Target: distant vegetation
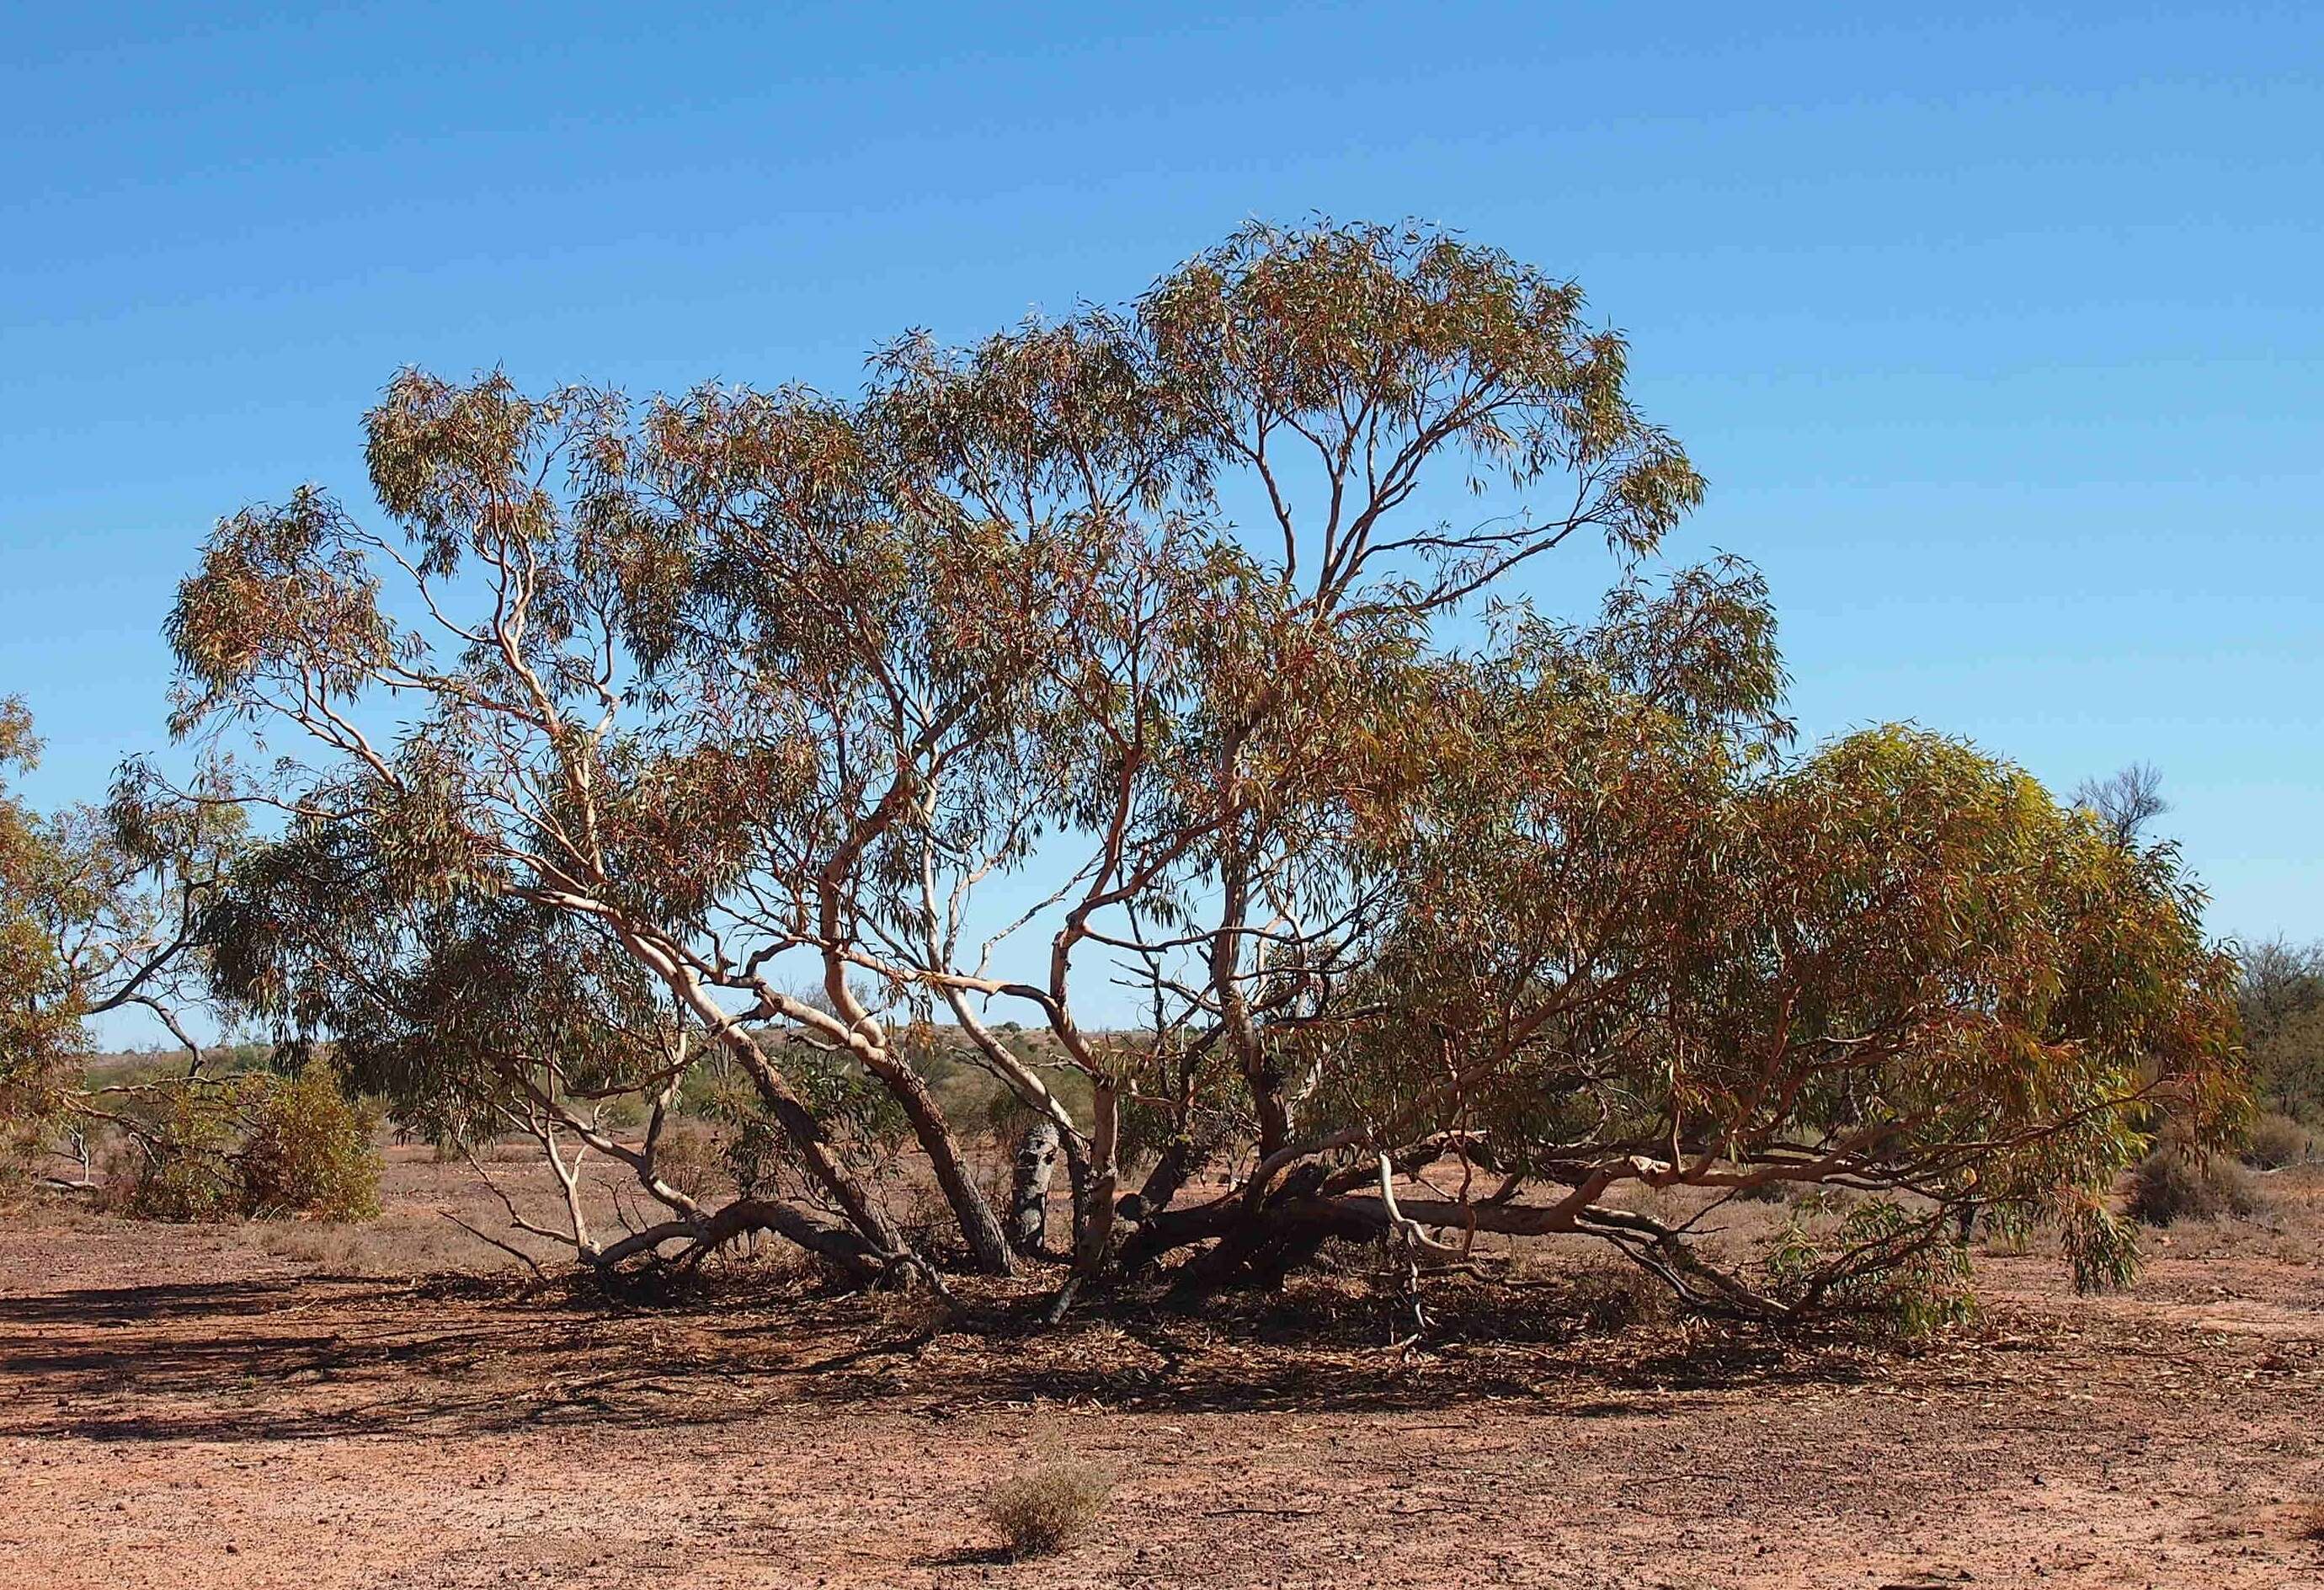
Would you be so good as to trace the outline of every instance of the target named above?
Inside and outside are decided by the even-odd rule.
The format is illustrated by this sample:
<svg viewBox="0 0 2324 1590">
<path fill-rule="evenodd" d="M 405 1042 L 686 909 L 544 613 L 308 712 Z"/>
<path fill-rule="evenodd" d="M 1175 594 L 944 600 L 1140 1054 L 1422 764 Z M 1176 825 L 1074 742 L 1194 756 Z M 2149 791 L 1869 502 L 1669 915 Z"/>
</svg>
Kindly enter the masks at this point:
<svg viewBox="0 0 2324 1590">
<path fill-rule="evenodd" d="M 2314 961 L 2237 965 L 2201 933 L 2196 887 L 2142 828 L 2158 797 L 2141 771 L 2062 804 L 2019 769 L 1941 734 L 1894 725 L 1795 748 L 1766 585 L 1748 564 L 1656 560 L 1704 486 L 1680 445 L 1633 405 L 1623 339 L 1588 322 L 1578 287 L 1439 231 L 1327 225 L 1247 228 L 1166 275 L 1132 305 L 1026 325 L 956 350 L 910 335 L 882 351 L 861 396 L 716 386 L 654 400 L 401 372 L 365 419 L 375 520 L 313 487 L 229 515 L 203 545 L 168 622 L 189 780 L 133 763 L 107 810 L 46 821 L 6 807 L 6 1081 L 17 1119 L 54 1123 L 100 1107 L 68 1077 L 89 1016 L 198 999 L 277 1038 L 272 1082 L 213 1128 L 207 1081 L 173 1085 L 190 1160 L 151 1151 L 139 1200 L 179 1212 L 213 1195 L 183 1166 L 232 1166 L 221 1207 L 361 1208 L 336 1089 L 452 1148 L 517 1134 L 572 1193 L 585 1157 L 621 1167 L 656 1217 L 615 1234 L 592 1229 L 577 1194 L 544 1235 L 602 1271 L 681 1261 L 770 1230 L 861 1283 L 1052 1268 L 1060 1313 L 1079 1291 L 1167 1274 L 1184 1287 L 1275 1282 L 1337 1241 L 1384 1244 L 1413 1287 L 1491 1233 L 1600 1238 L 1692 1309 L 1772 1318 L 1832 1306 L 1928 1310 L 1955 1293 L 1963 1217 L 2058 1224 L 2083 1282 L 2121 1280 L 2135 1257 L 2112 1190 L 2166 1131 L 2198 1159 L 2235 1141 L 2244 1115 L 2238 1023 L 2251 1024 L 2264 1098 L 2313 1114 Z M 1772 1253 L 1720 1253 L 1658 1195 L 1757 1198 L 1844 1190 L 1821 1220 L 1804 1199 Z M 1611 589 L 1584 619 L 1535 612 L 1522 575 L 1591 544 L 1612 553 Z M 1006 1208 L 968 1151 L 984 1135 L 1019 1150 Z M 1038 1214 L 1056 1162 L 1072 1234 L 1053 1252 Z M 910 1210 L 895 1172 L 907 1160 L 935 1185 L 934 1216 Z"/>
<path fill-rule="evenodd" d="M 2255 1101 L 2261 1108 L 2311 1129 L 2324 1127 L 2324 943 L 2298 947 L 2277 939 L 2249 948 L 2242 957 L 2241 1012 Z"/>
</svg>

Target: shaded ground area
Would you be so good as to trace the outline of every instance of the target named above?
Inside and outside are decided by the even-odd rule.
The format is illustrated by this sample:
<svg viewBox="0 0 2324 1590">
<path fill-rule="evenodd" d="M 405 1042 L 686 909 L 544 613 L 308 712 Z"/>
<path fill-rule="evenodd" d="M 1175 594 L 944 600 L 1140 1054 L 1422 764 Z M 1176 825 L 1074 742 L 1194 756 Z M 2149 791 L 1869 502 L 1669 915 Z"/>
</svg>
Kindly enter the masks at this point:
<svg viewBox="0 0 2324 1590">
<path fill-rule="evenodd" d="M 90 1216 L 19 1213 L 0 1223 L 0 1582 L 13 1585 L 1022 1585 L 1732 1586 L 2324 1585 L 2324 1175 L 2276 1176 L 2267 1223 L 2175 1231 L 2132 1295 L 2076 1300 L 2048 1256 L 1979 1255 L 1985 1320 L 1905 1354 L 1835 1336 L 1744 1335 L 1670 1323 L 1596 1331 L 1547 1259 L 1543 1287 L 1518 1293 L 1449 1292 L 1425 1350 L 1390 1350 L 1388 1306 L 1349 1280 L 1303 1281 L 1287 1298 L 1030 1328 L 1023 1297 L 982 1292 L 954 1315 L 927 1300 L 822 1298 L 768 1267 L 742 1271 L 709 1296 L 646 1308 L 518 1291 L 505 1274 L 398 1280 L 330 1235 L 158 1230 Z M 997 1477 L 1054 1450 L 1118 1475 L 1113 1513 L 1092 1539 L 1046 1562 L 1000 1564 L 975 1504 Z"/>
</svg>

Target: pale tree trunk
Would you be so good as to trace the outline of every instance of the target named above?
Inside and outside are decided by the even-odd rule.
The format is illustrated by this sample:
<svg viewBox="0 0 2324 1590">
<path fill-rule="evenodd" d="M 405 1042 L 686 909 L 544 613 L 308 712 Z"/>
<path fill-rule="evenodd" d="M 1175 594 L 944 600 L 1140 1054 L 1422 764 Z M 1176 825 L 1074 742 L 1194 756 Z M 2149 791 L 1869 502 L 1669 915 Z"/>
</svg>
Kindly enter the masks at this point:
<svg viewBox="0 0 2324 1590">
<path fill-rule="evenodd" d="M 1060 1137 L 1055 1123 L 1044 1117 L 1032 1124 L 1024 1134 L 1015 1158 L 1008 1228 L 1009 1243 L 1016 1253 L 1028 1256 L 1039 1256 L 1047 1252 L 1047 1234 L 1050 1188 L 1060 1150 Z"/>
<path fill-rule="evenodd" d="M 1119 1088 L 1111 1079 L 1101 1074 L 1093 1078 L 1093 1130 L 1090 1156 L 1090 1181 L 1086 1202 L 1087 1217 L 1077 1241 L 1074 1271 L 1076 1280 L 1085 1280 L 1097 1274 L 1103 1265 L 1112 1234 L 1119 1178 L 1118 1161 Z"/>
<path fill-rule="evenodd" d="M 987 1274 L 1012 1274 L 1014 1260 L 998 1218 L 964 1162 L 943 1111 L 923 1079 L 904 1057 L 897 1053 L 881 1022 L 859 1001 L 846 981 L 847 963 L 838 955 L 827 952 L 825 957 L 825 994 L 834 1012 L 846 1026 L 848 1051 L 895 1096 L 903 1108 L 978 1268 Z M 837 938 L 837 896 L 826 892 L 823 920 L 825 935 Z"/>
<path fill-rule="evenodd" d="M 1069 1247 L 1077 1251 L 1087 1226 L 1091 1180 L 1087 1148 L 1077 1136 L 1067 1136 L 1061 1141 L 1068 1176 L 1068 1191 L 1072 1211 L 1072 1232 Z"/>
<path fill-rule="evenodd" d="M 1077 1246 L 1086 1221 L 1087 1156 L 1083 1137 L 1066 1109 L 1039 1076 L 984 1024 L 957 988 L 947 988 L 945 994 L 957 1023 L 986 1061 L 987 1068 L 1006 1084 L 1026 1105 L 1044 1114 L 1055 1132 L 1054 1141 L 1065 1158 L 1073 1202 L 1073 1246 Z"/>
</svg>

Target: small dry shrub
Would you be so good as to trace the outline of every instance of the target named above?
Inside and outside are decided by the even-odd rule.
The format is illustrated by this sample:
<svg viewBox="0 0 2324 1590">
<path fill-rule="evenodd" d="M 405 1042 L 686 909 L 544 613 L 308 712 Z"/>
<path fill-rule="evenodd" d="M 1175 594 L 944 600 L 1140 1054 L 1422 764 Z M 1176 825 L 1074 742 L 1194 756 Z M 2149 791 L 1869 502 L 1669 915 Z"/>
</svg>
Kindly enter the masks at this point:
<svg viewBox="0 0 2324 1590">
<path fill-rule="evenodd" d="M 668 1129 L 657 1143 L 653 1163 L 656 1173 L 674 1189 L 699 1201 L 711 1197 L 726 1176 L 727 1166 L 718 1143 L 708 1132 L 683 1122 Z"/>
<path fill-rule="evenodd" d="M 2181 1220 L 2209 1220 L 2227 1216 L 2248 1216 L 2258 1212 L 2264 1204 L 2251 1173 L 2239 1164 L 2218 1157 L 2198 1160 L 2175 1148 L 2165 1147 L 2152 1153 L 2133 1170 L 2128 1213 L 2142 1224 L 2163 1228 Z"/>
<path fill-rule="evenodd" d="M 2241 1156 L 2245 1163 L 2262 1169 L 2274 1169 L 2299 1163 L 2316 1156 L 2316 1138 L 2301 1123 L 2288 1114 L 2272 1112 L 2256 1116 L 2248 1129 Z"/>
<path fill-rule="evenodd" d="M 1105 1469 L 1056 1451 L 1031 1469 L 997 1483 L 980 1504 L 984 1518 L 1000 1535 L 1010 1558 L 1019 1558 L 1047 1555 L 1060 1549 L 1102 1515 L 1113 1492 L 1113 1475 Z"/>
<path fill-rule="evenodd" d="M 1642 1326 L 1667 1323 L 1677 1315 L 1677 1300 L 1665 1283 L 1635 1263 L 1622 1261 L 1593 1263 L 1576 1274 L 1569 1299 L 1572 1310 L 1586 1330 L 1610 1334 Z"/>
</svg>

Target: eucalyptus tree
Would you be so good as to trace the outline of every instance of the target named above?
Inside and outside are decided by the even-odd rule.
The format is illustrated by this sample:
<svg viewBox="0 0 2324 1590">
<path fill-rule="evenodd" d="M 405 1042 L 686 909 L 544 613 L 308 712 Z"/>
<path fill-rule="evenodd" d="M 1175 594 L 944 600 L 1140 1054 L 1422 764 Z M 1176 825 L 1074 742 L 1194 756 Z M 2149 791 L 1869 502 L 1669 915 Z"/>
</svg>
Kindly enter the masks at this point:
<svg viewBox="0 0 2324 1590">
<path fill-rule="evenodd" d="M 1329 753 L 1303 728 L 1333 707 L 1319 690 L 1286 691 L 1284 664 L 1317 677 L 1419 649 L 1424 615 L 1587 524 L 1642 550 L 1695 489 L 1682 458 L 1621 402 L 1619 342 L 1581 328 L 1578 293 L 1450 239 L 1330 227 L 1296 238 L 1250 232 L 1167 280 L 1131 319 L 1093 313 L 949 357 L 914 339 L 890 349 L 863 401 L 706 390 L 632 411 L 609 393 L 525 398 L 497 376 L 464 388 L 407 373 L 368 420 L 373 485 L 400 539 L 369 531 L 317 491 L 222 523 L 171 619 L 185 679 L 180 731 L 289 722 L 325 750 L 321 765 L 286 763 L 241 792 L 312 825 L 366 827 L 401 893 L 520 901 L 573 919 L 624 951 L 754 1077 L 821 1189 L 874 1248 L 894 1252 L 897 1232 L 747 1029 L 778 1021 L 847 1056 L 898 1095 L 980 1262 L 1002 1268 L 1008 1251 L 934 1103 L 849 974 L 950 999 L 995 1068 L 1055 1115 L 1056 1105 L 962 1003 L 1003 986 L 947 966 L 930 891 L 1023 859 L 1043 822 L 1094 831 L 1098 854 L 1068 892 L 1044 984 L 1019 984 L 1100 1093 L 1085 1206 L 1095 1256 L 1111 1208 L 1115 1067 L 1075 1015 L 1070 968 L 1104 911 L 1163 910 L 1187 877 L 1225 857 L 1212 977 L 1249 1076 L 1259 1075 L 1241 948 L 1269 843 L 1259 788 L 1326 773 Z M 1391 533 L 1388 515 L 1444 450 L 1500 460 L 1520 479 L 1571 465 L 1578 506 L 1554 526 Z M 1268 450 L 1298 430 L 1328 438 L 1318 459 L 1338 506 L 1305 532 L 1283 508 L 1279 559 L 1255 558 L 1210 516 L 1213 472 L 1239 449 L 1277 497 L 1286 488 Z M 821 1003 L 802 1002 L 774 969 L 788 957 L 814 961 Z M 401 728 L 365 728 L 368 693 L 404 702 Z M 1204 298 L 1240 327 L 1225 344 L 1201 330 Z M 1286 338 L 1340 349 L 1332 365 L 1285 354 Z M 1279 1085 L 1260 1082 L 1260 1113 L 1280 1136 Z M 1371 577 L 1395 562 L 1426 571 L 1426 582 Z M 1323 322 L 1378 296 L 1338 337 Z M 1308 576 L 1297 569 L 1301 536 L 1321 539 Z M 404 582 L 402 606 L 380 599 L 385 573 Z M 1335 439 L 1319 427 L 1331 404 L 1345 408 Z"/>
<path fill-rule="evenodd" d="M 55 856 L 37 814 L 0 787 L 0 1096 L 9 1115 L 29 1114 L 32 1102 L 47 1095 L 79 1036 L 79 1015 L 66 994 L 67 980 L 58 941 L 43 922 L 42 902 L 53 891 Z M 36 766 L 39 749 L 29 713 L 18 699 L 0 700 L 0 773 Z"/>
<path fill-rule="evenodd" d="M 183 733 L 208 742 L 217 789 L 285 815 L 282 838 L 244 866 L 217 935 L 226 988 L 298 1031 L 331 1032 L 416 1103 L 526 1120 L 628 1165 L 672 1217 L 610 1245 L 567 1234 L 598 1260 L 772 1225 L 871 1273 L 915 1259 L 843 1123 L 876 1095 L 925 1158 L 973 1262 L 1001 1271 L 1014 1261 L 922 1064 L 931 1042 L 955 1041 L 1056 1132 L 1074 1176 L 1077 1280 L 1204 1248 L 1189 1274 L 1277 1274 L 1331 1234 L 1379 1234 L 1442 1258 L 1428 1225 L 1603 1235 L 1709 1306 L 1792 1308 L 1917 1250 L 1950 1203 L 2089 1195 L 2129 1151 L 2142 1101 L 2172 1091 L 2227 1108 L 2221 983 L 2171 857 L 2108 845 L 2016 772 L 1929 736 L 1885 731 L 1792 757 L 1765 587 L 1733 563 L 1648 578 L 1643 568 L 1703 490 L 1680 447 L 1631 403 L 1623 339 L 1587 323 L 1577 288 L 1443 233 L 1326 225 L 1247 228 L 1167 274 L 1130 307 L 1027 325 L 960 350 L 909 336 L 881 352 L 857 397 L 717 387 L 653 400 L 399 374 L 366 422 L 378 529 L 313 488 L 221 522 L 172 613 Z M 1901 1193 L 1881 1231 L 1765 1283 L 1710 1271 L 1683 1229 L 1610 1201 L 1627 1185 L 1738 1189 L 1782 1179 Z M 794 1196 L 707 1208 L 658 1173 L 658 1126 L 685 1068 L 710 1051 L 745 1074 L 789 1146 Z M 1614 554 L 1615 588 L 1596 620 L 1561 626 L 1509 605 L 1518 569 L 1577 539 Z M 1137 1192 L 1121 1188 L 1124 1107 L 1163 1144 Z M 642 1144 L 609 1132 L 588 1101 L 626 1092 L 649 1104 Z M 288 734 L 302 755 L 230 763 L 236 736 Z M 1409 1179 L 1451 1160 L 1460 1188 L 1416 1197 Z M 1039 1058 L 1006 1039 L 1004 1013 L 1047 1035 Z M 1085 1114 L 1050 1084 L 1061 1067 L 1087 1082 Z"/>
<path fill-rule="evenodd" d="M 115 1013 L 139 1013 L 169 1031 L 198 1067 L 203 1052 L 180 1019 L 202 998 L 199 939 L 203 916 L 243 838 L 240 814 L 229 805 L 187 805 L 154 802 L 132 781 L 105 806 L 76 805 L 51 813 L 36 810 L 0 782 L 0 1119 L 31 1123 L 97 1107 L 79 1087 L 72 1066 L 88 1052 L 91 1021 Z M 0 701 L 0 775 L 36 766 L 39 748 L 29 712 L 14 698 Z"/>
<path fill-rule="evenodd" d="M 2311 1124 L 2324 1120 L 2324 942 L 2301 946 L 2280 938 L 2246 946 L 2240 955 L 2241 979 L 2239 999 L 2251 1059 L 2255 1092 L 2264 1105 Z"/>
<path fill-rule="evenodd" d="M 228 970 L 250 971 L 235 992 L 299 1029 L 342 1029 L 383 1058 L 407 1051 L 434 1026 L 484 1068 L 545 1067 L 543 1095 L 571 1092 L 576 1071 L 602 1070 L 609 1041 L 652 1055 L 695 1036 L 723 1048 L 753 1082 L 814 1188 L 871 1255 L 903 1256 L 894 1219 L 752 1029 L 779 1021 L 873 1074 L 902 1101 L 980 1262 L 1005 1269 L 1009 1250 L 927 1091 L 847 976 L 843 932 L 881 836 L 901 816 L 909 769 L 881 763 L 859 720 L 885 707 L 940 750 L 973 694 L 973 671 L 1006 666 L 960 629 L 977 606 L 963 591 L 992 578 L 972 547 L 933 545 L 916 525 L 834 514 L 802 530 L 833 562 L 789 607 L 767 657 L 687 644 L 678 624 L 703 571 L 657 565 L 669 547 L 639 528 L 625 489 L 631 452 L 685 446 L 682 405 L 659 405 L 632 434 L 615 399 L 574 392 L 530 401 L 497 377 L 460 388 L 408 373 L 369 418 L 371 473 L 383 504 L 410 538 L 400 549 L 313 491 L 221 524 L 172 615 L 171 634 L 187 671 L 179 726 L 289 721 L 327 750 L 320 766 L 282 761 L 241 793 L 286 814 L 290 828 L 269 862 L 309 883 L 293 897 L 310 909 L 278 931 L 278 895 L 254 873 L 241 912 L 222 918 Z M 809 472 L 757 488 L 842 491 L 869 466 L 844 412 L 791 397 L 742 402 Z M 949 699 L 929 709 L 862 665 L 860 642 L 886 633 Z M 343 944 L 354 970 L 318 994 L 298 957 Z M 821 965 L 821 999 L 795 993 L 776 965 L 804 952 Z M 379 599 L 382 566 L 401 575 L 417 622 L 401 621 Z M 410 716 L 383 728 L 363 718 L 370 691 Z M 770 1206 L 764 1221 L 800 1232 L 812 1216 Z M 486 996 L 504 966 L 518 980 L 496 1010 Z M 645 984 L 668 1018 L 641 1025 Z M 733 460 L 739 495 L 752 462 L 743 443 Z M 650 1087 L 656 1059 L 632 1073 Z"/>
<path fill-rule="evenodd" d="M 1281 1036 L 1305 1017 L 1294 962 L 1317 985 L 1371 897 L 1348 865 L 1343 802 L 1350 773 L 1364 763 L 1400 778 L 1370 746 L 1402 716 L 1429 714 L 1432 625 L 1536 557 L 1583 535 L 1633 559 L 1651 551 L 1702 490 L 1681 449 L 1626 398 L 1622 339 L 1585 324 L 1578 289 L 1443 234 L 1367 226 L 1280 231 L 1254 225 L 1162 279 L 1124 319 L 1101 314 L 1004 336 L 954 356 L 912 341 L 890 352 L 877 404 L 953 511 L 1028 541 L 1072 525 L 1136 541 L 1147 564 L 1173 570 L 1088 624 L 1077 614 L 1047 662 L 1065 709 L 1042 717 L 1007 787 L 996 844 L 928 846 L 927 917 L 944 925 L 927 954 L 881 969 L 936 982 L 972 1035 L 981 1031 L 964 994 L 1029 1003 L 1093 1083 L 1083 1269 L 1100 1264 L 1115 1210 L 1119 1104 L 1127 1092 L 1148 1093 L 1176 1130 L 1138 1207 L 1152 1208 L 1198 1167 L 1200 1145 L 1247 1135 L 1262 1161 L 1291 1147 L 1302 1076 L 1286 1068 Z M 990 975 L 990 939 L 965 967 L 957 936 L 966 891 L 1040 823 L 1061 825 L 1081 842 L 1047 905 L 1045 975 L 1015 982 Z M 1093 1046 L 1076 1011 L 1105 1000 L 1125 957 L 1143 995 L 1144 1032 Z M 1517 500 L 1465 523 L 1443 520 L 1425 485 L 1484 486 L 1490 479 Z M 1256 526 L 1222 523 L 1218 504 L 1235 494 L 1265 506 Z"/>
</svg>

